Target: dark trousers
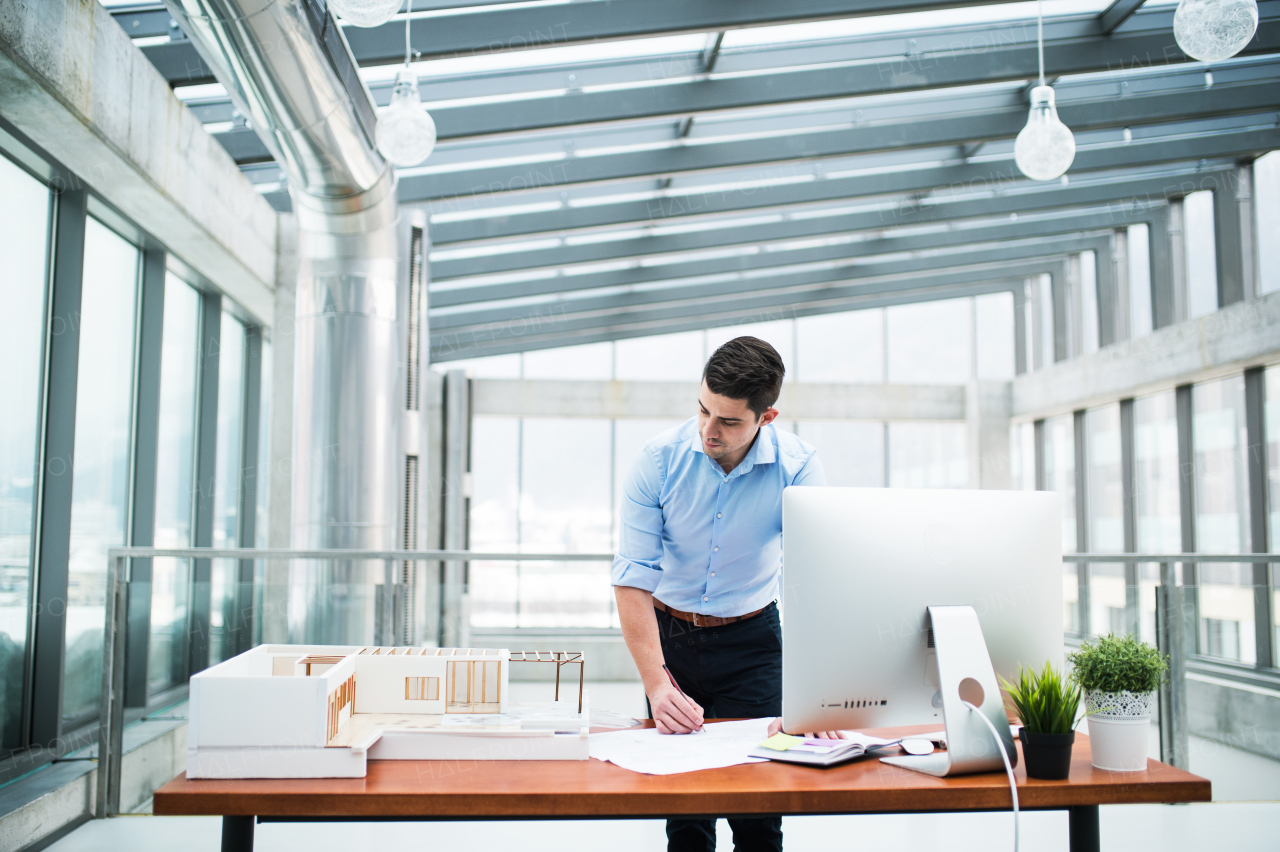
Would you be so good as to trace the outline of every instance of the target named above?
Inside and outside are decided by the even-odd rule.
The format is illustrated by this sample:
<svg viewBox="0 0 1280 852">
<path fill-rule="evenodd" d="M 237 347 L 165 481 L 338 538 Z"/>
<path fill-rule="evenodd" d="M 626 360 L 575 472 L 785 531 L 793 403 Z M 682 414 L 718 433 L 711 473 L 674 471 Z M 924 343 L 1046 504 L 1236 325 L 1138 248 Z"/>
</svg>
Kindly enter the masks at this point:
<svg viewBox="0 0 1280 852">
<path fill-rule="evenodd" d="M 656 610 L 665 661 L 683 691 L 704 709 L 705 718 L 757 718 L 781 715 L 782 673 L 780 620 L 776 604 L 771 604 L 758 617 L 718 628 L 698 627 Z M 750 819 L 728 819 L 736 852 L 779 852 L 782 848 L 781 816 Z M 673 820 L 667 822 L 668 852 L 715 852 L 715 819 Z"/>
</svg>

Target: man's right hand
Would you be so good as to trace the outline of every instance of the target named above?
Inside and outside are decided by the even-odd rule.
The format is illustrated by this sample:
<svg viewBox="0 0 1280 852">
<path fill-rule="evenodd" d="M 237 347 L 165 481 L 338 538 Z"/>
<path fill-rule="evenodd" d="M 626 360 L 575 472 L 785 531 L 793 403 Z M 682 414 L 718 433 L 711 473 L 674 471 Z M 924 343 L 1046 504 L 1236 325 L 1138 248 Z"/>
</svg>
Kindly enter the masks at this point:
<svg viewBox="0 0 1280 852">
<path fill-rule="evenodd" d="M 669 683 L 657 687 L 649 696 L 652 714 L 657 728 L 662 734 L 688 734 L 699 730 L 704 723 L 703 708 L 683 695 Z"/>
</svg>

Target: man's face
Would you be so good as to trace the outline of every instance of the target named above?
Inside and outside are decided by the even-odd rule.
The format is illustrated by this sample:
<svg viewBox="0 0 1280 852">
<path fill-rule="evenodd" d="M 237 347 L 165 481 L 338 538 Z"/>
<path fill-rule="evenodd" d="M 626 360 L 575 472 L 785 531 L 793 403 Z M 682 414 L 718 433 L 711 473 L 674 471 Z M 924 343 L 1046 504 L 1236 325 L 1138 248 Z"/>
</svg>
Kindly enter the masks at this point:
<svg viewBox="0 0 1280 852">
<path fill-rule="evenodd" d="M 758 419 L 745 400 L 732 398 L 711 392 L 704 381 L 700 389 L 698 423 L 703 450 L 710 458 L 718 460 L 749 447 L 760 427 L 772 421 L 777 415 L 777 410 L 773 408 L 767 409 Z"/>
</svg>

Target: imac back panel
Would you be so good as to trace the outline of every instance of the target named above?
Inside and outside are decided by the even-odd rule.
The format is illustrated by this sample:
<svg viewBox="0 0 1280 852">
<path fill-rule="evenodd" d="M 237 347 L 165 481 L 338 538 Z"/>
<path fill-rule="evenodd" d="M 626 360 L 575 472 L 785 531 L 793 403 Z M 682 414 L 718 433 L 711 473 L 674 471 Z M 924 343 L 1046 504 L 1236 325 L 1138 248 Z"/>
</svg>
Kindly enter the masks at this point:
<svg viewBox="0 0 1280 852">
<path fill-rule="evenodd" d="M 1039 669 L 1047 660 L 1061 668 L 1063 651 L 1063 583 L 1060 497 L 1054 492 L 976 490 L 792 487 L 783 494 L 783 719 L 786 732 L 882 727 L 943 722 L 936 666 L 926 611 L 930 605 L 973 605 L 997 674 L 1012 680 L 1021 665 Z"/>
</svg>

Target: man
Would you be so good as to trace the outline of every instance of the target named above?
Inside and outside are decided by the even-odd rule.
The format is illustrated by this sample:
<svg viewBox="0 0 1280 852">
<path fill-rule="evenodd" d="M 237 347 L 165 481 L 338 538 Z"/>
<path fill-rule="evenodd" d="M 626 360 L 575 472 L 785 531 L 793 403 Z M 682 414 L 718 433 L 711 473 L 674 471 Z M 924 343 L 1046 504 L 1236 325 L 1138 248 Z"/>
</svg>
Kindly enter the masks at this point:
<svg viewBox="0 0 1280 852">
<path fill-rule="evenodd" d="M 696 417 L 650 440 L 634 463 L 626 481 L 622 505 L 622 535 L 611 573 L 624 637 L 642 678 L 655 724 L 665 734 L 692 733 L 708 718 L 779 716 L 781 712 L 781 633 L 776 601 L 781 573 L 781 496 L 790 485 L 822 485 L 826 482 L 814 448 L 773 425 L 785 369 L 779 354 L 766 341 L 742 336 L 721 346 L 705 364 Z M 716 845 L 714 820 L 671 820 L 667 822 L 668 852 L 712 852 Z M 737 851 L 781 849 L 781 817 L 729 821 Z M 665 662 L 680 688 L 662 670 Z"/>
</svg>

